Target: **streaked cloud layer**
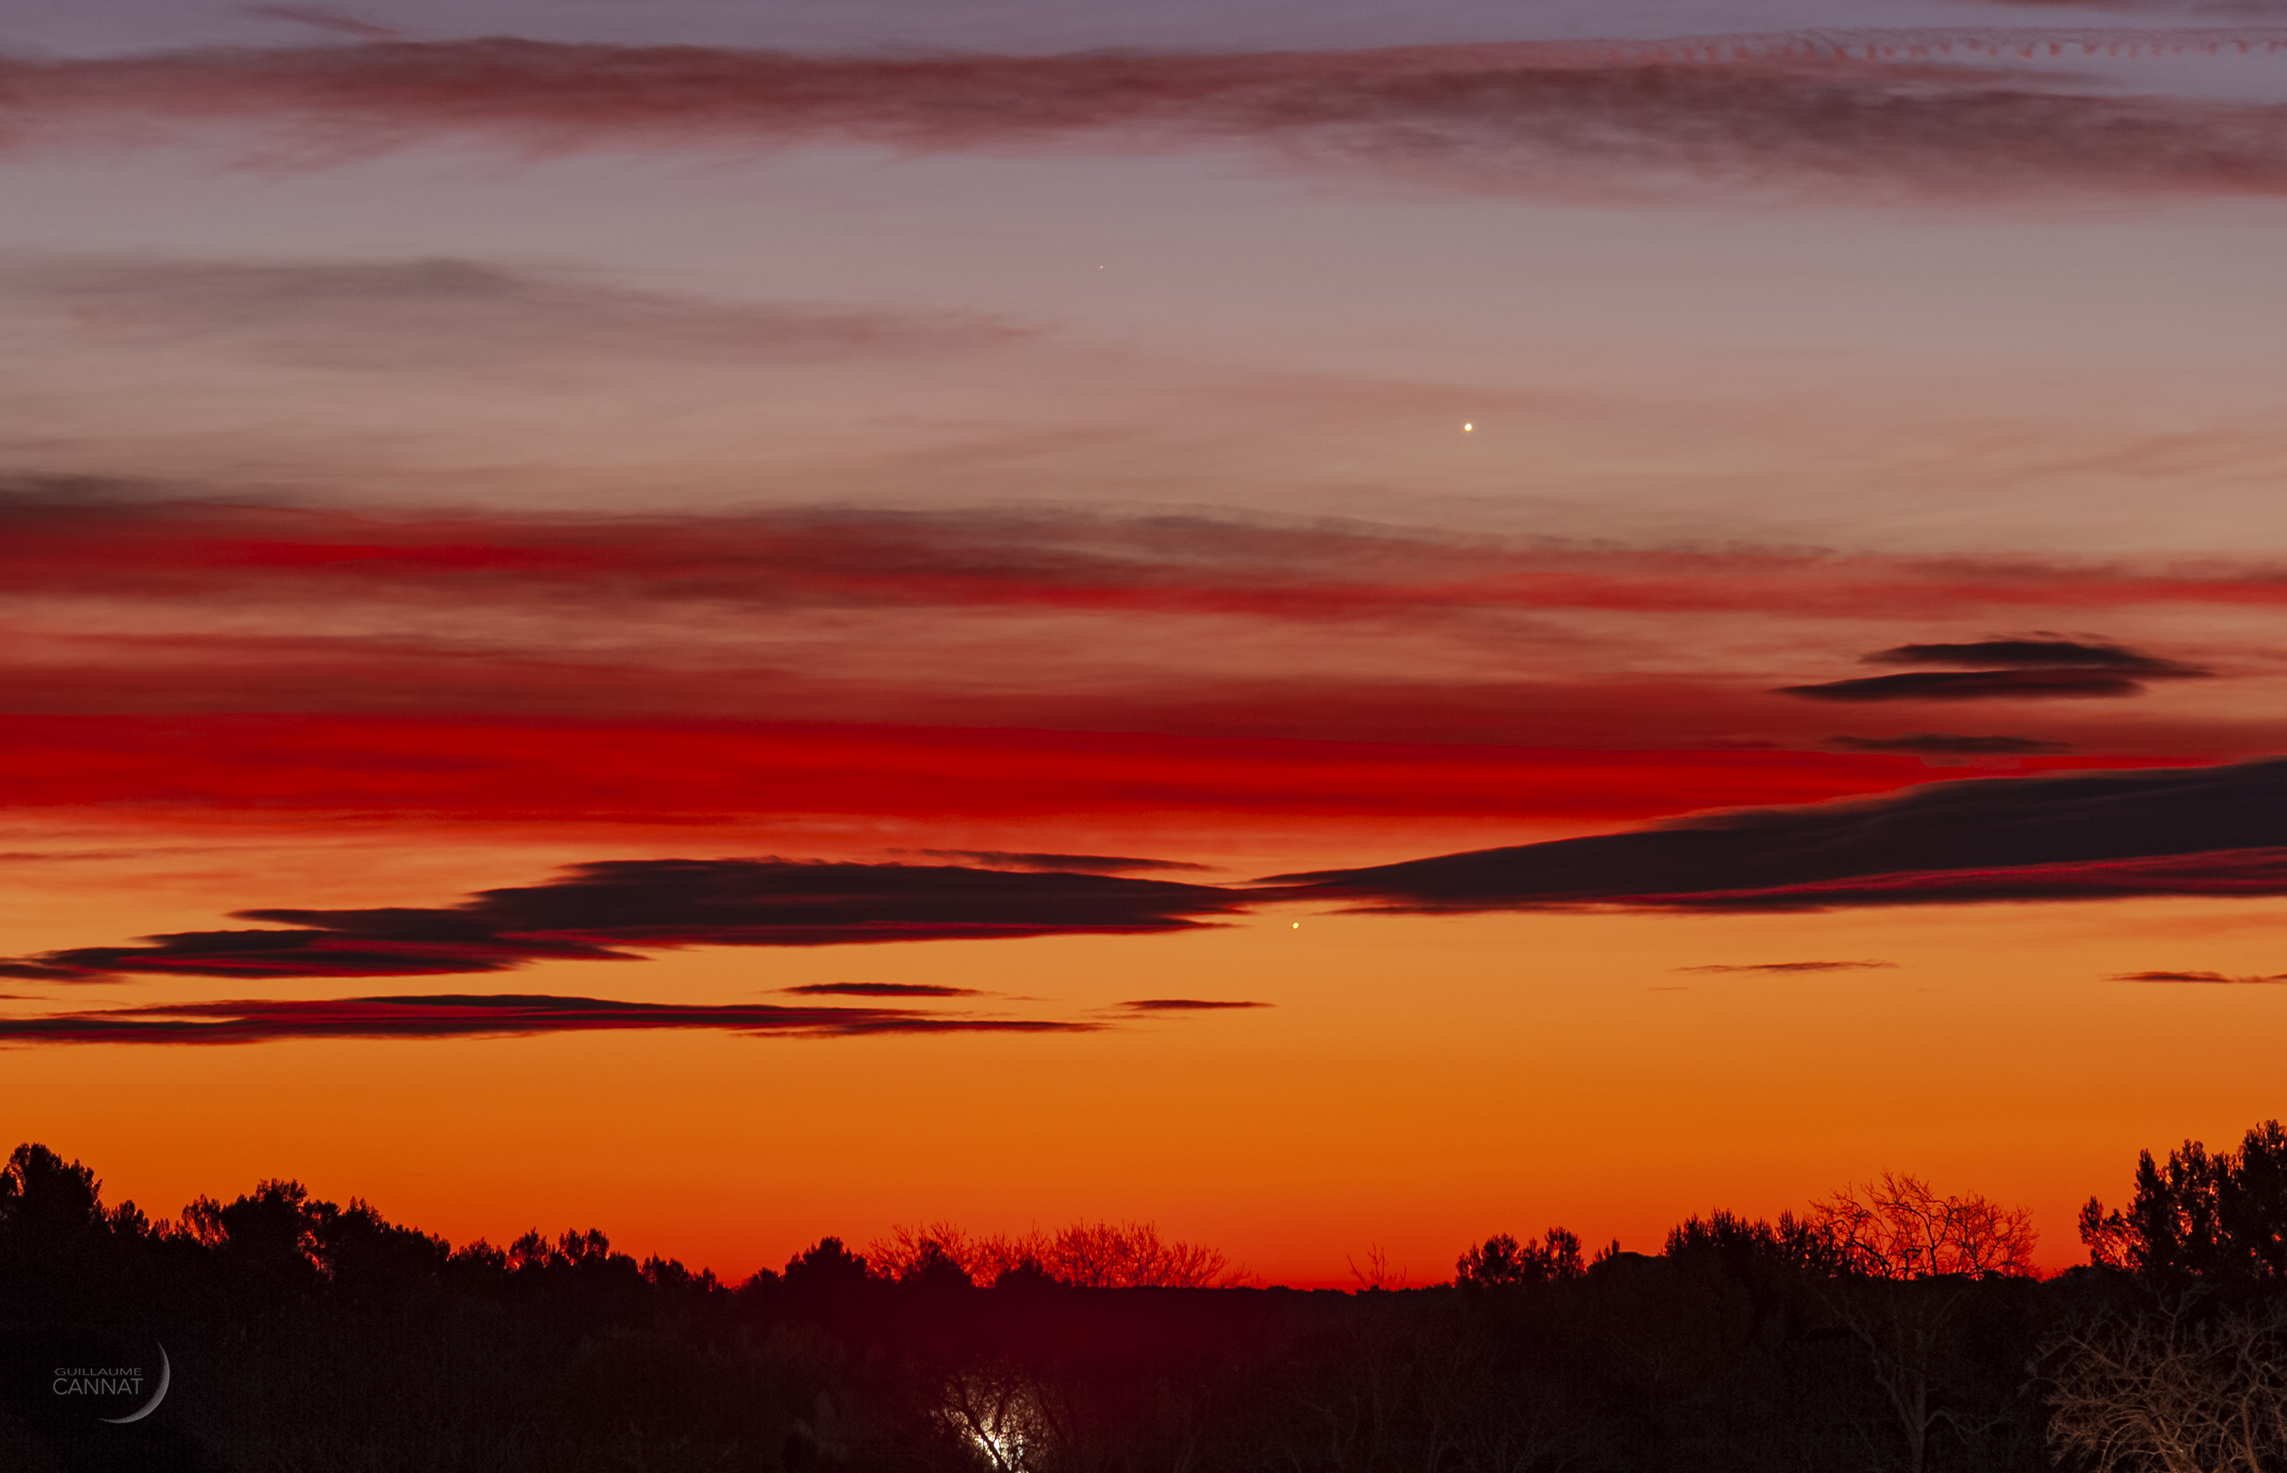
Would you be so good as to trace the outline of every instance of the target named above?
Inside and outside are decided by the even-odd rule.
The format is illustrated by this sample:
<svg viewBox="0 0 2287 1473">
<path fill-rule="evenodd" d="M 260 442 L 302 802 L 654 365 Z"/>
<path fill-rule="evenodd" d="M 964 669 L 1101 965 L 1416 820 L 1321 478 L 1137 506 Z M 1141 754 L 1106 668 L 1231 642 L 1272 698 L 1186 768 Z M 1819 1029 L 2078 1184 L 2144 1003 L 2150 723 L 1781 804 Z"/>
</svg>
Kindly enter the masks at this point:
<svg viewBox="0 0 2287 1473">
<path fill-rule="evenodd" d="M 2178 688 L 2157 708 L 2114 717 L 2054 712 L 2052 696 L 2139 696 L 2152 682 L 2224 686 L 2278 669 L 2252 622 L 2287 598 L 2287 576 L 2269 562 L 1889 557 L 1799 548 L 1632 548 L 1338 520 L 1019 507 L 936 513 L 812 506 L 725 514 L 574 515 L 375 511 L 152 498 L 147 488 L 45 484 L 0 501 L 0 600 L 18 619 L 0 705 L 20 713 L 259 711 L 588 715 L 601 689 L 621 717 L 935 724 L 1379 741 L 1498 741 L 1580 749 L 1630 747 L 1655 717 L 1669 744 L 1744 743 L 2032 756 L 2080 746 L 2254 756 L 2228 728 L 2231 699 Z M 1823 679 L 1871 642 L 1930 632 L 1934 608 L 1966 633 L 2066 619 L 2191 630 L 2198 661 L 2097 640 L 2012 638 L 1895 645 L 1930 661 L 2004 666 Z M 2041 725 L 1996 747 L 1890 746 L 1897 728 L 1844 732 L 1820 703 L 2026 699 Z"/>
<path fill-rule="evenodd" d="M 2276 34 L 1837 33 L 1704 38 L 1646 45 L 1488 46 L 1341 52 L 840 58 L 717 50 L 570 45 L 518 40 L 411 42 L 7 64 L 5 125 L 20 145 L 56 134 L 115 138 L 122 123 L 169 130 L 193 122 L 250 122 L 278 128 L 310 156 L 358 155 L 438 136 L 474 136 L 544 152 L 642 147 L 748 146 L 822 137 L 943 151 L 1098 140 L 1118 146 L 1262 141 L 1304 158 L 1402 169 L 1410 178 L 1466 189 L 1610 190 L 1612 170 L 1724 189 L 1969 200 L 2011 195 L 2275 194 L 2287 185 L 2287 126 L 2278 107 L 2185 97 L 2123 95 L 2034 62 L 2134 49 L 2267 50 L 2283 44 Z"/>
<path fill-rule="evenodd" d="M 139 351 L 185 346 L 282 365 L 350 372 L 533 374 L 579 359 L 807 363 L 851 357 L 939 357 L 951 351 L 996 347 L 1027 335 L 1023 325 L 970 314 L 837 310 L 812 304 L 742 304 L 630 286 L 569 271 L 449 258 L 349 262 L 36 258 L 0 266 L 0 289 L 113 345 Z"/>
</svg>

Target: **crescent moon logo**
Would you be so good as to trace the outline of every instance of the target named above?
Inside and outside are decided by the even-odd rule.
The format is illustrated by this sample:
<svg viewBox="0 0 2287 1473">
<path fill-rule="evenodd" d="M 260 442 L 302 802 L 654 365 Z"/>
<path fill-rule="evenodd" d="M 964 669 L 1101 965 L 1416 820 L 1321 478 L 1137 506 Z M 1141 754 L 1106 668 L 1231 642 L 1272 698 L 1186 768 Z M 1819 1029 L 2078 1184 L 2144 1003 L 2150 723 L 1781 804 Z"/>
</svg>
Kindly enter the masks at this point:
<svg viewBox="0 0 2287 1473">
<path fill-rule="evenodd" d="M 161 1360 L 161 1373 L 153 1394 L 145 1404 L 130 1414 L 115 1418 L 99 1418 L 104 1422 L 116 1424 L 126 1424 L 140 1421 L 156 1410 L 167 1394 L 171 1380 L 171 1365 L 161 1343 L 158 1347 Z"/>
</svg>

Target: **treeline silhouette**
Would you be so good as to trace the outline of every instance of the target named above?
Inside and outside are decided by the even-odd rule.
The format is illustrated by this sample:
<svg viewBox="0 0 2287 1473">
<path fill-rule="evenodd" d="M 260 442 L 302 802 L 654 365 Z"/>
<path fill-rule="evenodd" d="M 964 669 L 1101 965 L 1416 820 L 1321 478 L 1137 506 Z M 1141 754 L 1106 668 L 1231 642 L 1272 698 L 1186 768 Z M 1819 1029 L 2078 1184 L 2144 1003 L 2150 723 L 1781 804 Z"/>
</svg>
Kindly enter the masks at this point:
<svg viewBox="0 0 2287 1473">
<path fill-rule="evenodd" d="M 2266 1121 L 2235 1150 L 2144 1154 L 2124 1208 L 2089 1202 L 2080 1223 L 2092 1262 L 2043 1280 L 2032 1270 L 2033 1230 L 2024 1212 L 1893 1173 L 1768 1221 L 1718 1211 L 1677 1225 L 1657 1255 L 1584 1246 L 1569 1230 L 1493 1235 L 1462 1253 L 1450 1283 L 1406 1289 L 1373 1253 L 1355 1291 L 1256 1288 L 1212 1249 L 1164 1241 L 1150 1224 L 1081 1224 L 1053 1233 L 977 1237 L 946 1223 L 897 1230 L 859 1253 L 832 1236 L 735 1286 L 656 1256 L 638 1263 L 594 1230 L 454 1247 L 353 1199 L 343 1207 L 280 1180 L 156 1223 L 130 1202 L 107 1207 L 92 1169 L 33 1144 L 16 1148 L 0 1178 L 0 1469 L 407 1473 L 455 1470 L 763 1470 L 790 1473 L 1600 1473 L 1777 1470 L 2269 1470 L 2287 1466 L 2287 1129 Z M 62 1395 L 64 1373 L 128 1367 L 144 1378 L 108 1400 Z"/>
<path fill-rule="evenodd" d="M 890 1237 L 869 1243 L 864 1258 L 870 1275 L 906 1284 L 937 1283 L 1002 1286 L 1038 1280 L 1075 1288 L 1188 1288 L 1237 1287 L 1250 1276 L 1231 1267 L 1222 1252 L 1194 1244 L 1162 1242 L 1154 1224 L 1076 1223 L 1050 1236 L 1036 1229 L 1024 1235 L 972 1235 L 952 1223 L 938 1222 L 919 1228 L 897 1227 Z"/>
</svg>

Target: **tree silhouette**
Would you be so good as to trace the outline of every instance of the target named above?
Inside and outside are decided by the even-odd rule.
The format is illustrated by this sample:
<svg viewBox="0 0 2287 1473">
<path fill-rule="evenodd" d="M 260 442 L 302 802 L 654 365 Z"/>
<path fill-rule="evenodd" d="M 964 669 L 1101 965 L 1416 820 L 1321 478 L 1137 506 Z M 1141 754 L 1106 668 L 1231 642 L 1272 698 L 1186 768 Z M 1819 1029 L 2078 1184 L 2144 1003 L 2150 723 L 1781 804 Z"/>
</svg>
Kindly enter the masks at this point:
<svg viewBox="0 0 2287 1473">
<path fill-rule="evenodd" d="M 1848 1261 L 1833 1239 L 1810 1218 L 1783 1211 L 1776 1224 L 1764 1219 L 1751 1220 L 1721 1209 L 1704 1218 L 1694 1215 L 1670 1230 L 1663 1251 L 1669 1257 L 1708 1255 L 1724 1260 L 1743 1279 L 1756 1267 L 1771 1266 L 1823 1275 L 1847 1272 Z"/>
<path fill-rule="evenodd" d="M 194 1204 L 170 1225 L 105 1205 L 93 1170 L 30 1145 L 0 1167 L 0 1470 L 487 1469 L 508 1473 L 596 1473 L 635 1467 L 685 1473 L 1571 1473 L 1743 1473 L 1881 1465 L 1969 1473 L 2031 1473 L 2045 1467 L 2039 1406 L 2023 1392 L 2022 1366 L 2064 1314 L 2117 1309 L 2138 1289 L 2125 1274 L 2016 1279 L 2021 1215 L 1894 1176 L 1772 1225 L 1718 1212 L 1678 1225 L 1660 1258 L 1607 1250 L 1586 1263 L 1577 1235 L 1555 1227 L 1530 1240 L 1497 1233 L 1460 1256 L 1457 1287 L 1400 1288 L 1374 1266 L 1360 1291 L 1231 1288 L 1221 1255 L 1125 1222 L 980 1238 L 939 1222 L 864 1250 L 827 1237 L 735 1290 L 666 1258 L 639 1263 L 596 1228 L 453 1247 L 354 1197 L 337 1206 L 285 1177 Z M 129 1444 L 85 1414 L 63 1426 L 37 1368 L 72 1344 L 140 1353 L 155 1338 L 172 1356 L 176 1390 Z M 2246 1355 L 2190 1363 L 2251 1368 L 2287 1352 L 2269 1322 Z"/>
<path fill-rule="evenodd" d="M 1812 1208 L 1812 1228 L 1829 1242 L 1850 1271 L 1870 1277 L 1897 1280 L 1952 1275 L 1980 1278 L 1995 1274 L 2026 1276 L 2036 1273 L 2032 1255 L 2039 1238 L 2026 1208 L 2006 1208 L 1976 1193 L 1940 1197 L 1924 1180 L 1908 1174 L 1887 1172 L 1875 1182 L 1844 1188 Z"/>
<path fill-rule="evenodd" d="M 788 1291 L 806 1293 L 843 1291 L 864 1285 L 869 1280 L 866 1258 L 849 1251 L 839 1237 L 828 1235 L 790 1260 L 783 1276 Z"/>
<path fill-rule="evenodd" d="M 1528 1240 L 1522 1243 L 1507 1233 L 1496 1234 L 1463 1252 L 1456 1264 L 1456 1283 L 1471 1288 L 1510 1287 L 1579 1277 L 1586 1271 L 1579 1236 L 1561 1227 L 1551 1227 L 1539 1242 Z"/>
<path fill-rule="evenodd" d="M 906 1283 L 925 1270 L 944 1280 L 950 1263 L 976 1284 L 994 1284 L 1020 1269 L 1073 1288 L 1201 1288 L 1232 1285 L 1244 1280 L 1220 1251 L 1180 1241 L 1165 1241 L 1152 1222 L 1077 1222 L 1048 1235 L 1036 1229 L 1024 1235 L 972 1235 L 953 1224 L 941 1221 L 918 1227 L 897 1226 L 889 1237 L 868 1243 L 864 1259 L 875 1277 Z"/>
<path fill-rule="evenodd" d="M 2080 1236 L 2096 1264 L 2128 1269 L 2157 1290 L 2177 1291 L 2196 1281 L 2214 1288 L 2241 1291 L 2287 1282 L 2287 1130 L 2275 1119 L 2247 1130 L 2239 1151 L 2208 1152 L 2201 1142 L 2187 1140 L 2159 1165 L 2148 1150 L 2139 1154 L 2134 1196 L 2126 1212 L 2110 1211 L 2093 1195 L 2080 1212 Z"/>
</svg>

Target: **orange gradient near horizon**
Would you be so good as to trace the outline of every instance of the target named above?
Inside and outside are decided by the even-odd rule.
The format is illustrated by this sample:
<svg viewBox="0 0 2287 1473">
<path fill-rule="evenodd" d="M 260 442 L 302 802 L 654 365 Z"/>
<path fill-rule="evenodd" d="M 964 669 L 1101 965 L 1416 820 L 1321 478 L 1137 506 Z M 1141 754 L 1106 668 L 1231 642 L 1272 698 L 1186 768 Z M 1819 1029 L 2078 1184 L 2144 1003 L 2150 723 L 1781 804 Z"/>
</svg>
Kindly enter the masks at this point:
<svg viewBox="0 0 2287 1473">
<path fill-rule="evenodd" d="M 2137 1152 L 2197 1137 L 2219 1145 L 2281 1108 L 2275 1039 L 2287 1024 L 2287 988 L 2147 985 L 2106 980 L 2130 969 L 2260 969 L 2281 903 L 2144 902 L 1743 918 L 1550 914 L 1440 918 L 1272 913 L 1225 929 L 1178 936 L 664 953 L 643 964 L 540 964 L 511 978 L 303 982 L 264 990 L 285 997 L 494 990 L 699 1002 L 765 1001 L 774 989 L 822 981 L 919 982 L 979 989 L 960 1009 L 1107 1023 L 1094 1035 L 795 1039 L 676 1033 L 210 1046 L 54 1046 L 8 1050 L 0 1106 L 14 1132 L 90 1162 L 119 1197 L 158 1213 L 281 1175 L 457 1240 L 600 1225 L 623 1250 L 672 1256 L 735 1279 L 831 1233 L 859 1243 L 899 1225 L 946 1218 L 984 1232 L 1091 1219 L 1149 1219 L 1276 1282 L 1341 1284 L 1375 1246 L 1420 1282 L 1438 1281 L 1475 1237 L 1567 1225 L 1589 1242 L 1652 1252 L 1676 1220 L 1715 1208 L 1772 1216 L 1886 1169 L 2033 1208 L 2048 1269 L 2082 1260 L 2072 1216 L 2086 1196 L 2124 1197 Z M 1136 1017 L 1117 1004 L 1165 996 L 1268 1003 L 1263 1009 Z M 1806 960 L 1885 961 L 1890 967 L 1788 975 L 1687 970 Z M 108 1000 L 186 988 L 173 982 L 88 990 Z"/>
</svg>

